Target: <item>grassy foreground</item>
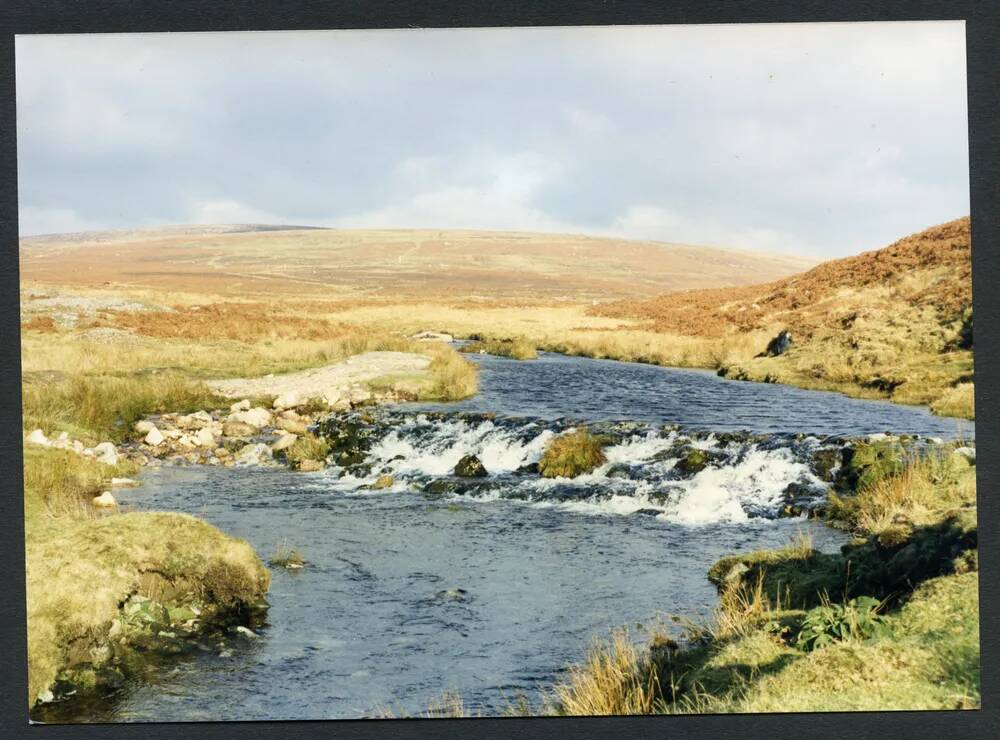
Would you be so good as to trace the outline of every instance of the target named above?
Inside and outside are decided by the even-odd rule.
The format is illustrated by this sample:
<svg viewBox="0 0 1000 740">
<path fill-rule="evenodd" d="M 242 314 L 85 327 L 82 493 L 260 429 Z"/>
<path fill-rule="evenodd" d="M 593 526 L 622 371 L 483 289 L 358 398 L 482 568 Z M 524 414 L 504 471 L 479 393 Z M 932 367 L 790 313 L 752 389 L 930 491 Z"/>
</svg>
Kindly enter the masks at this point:
<svg viewBox="0 0 1000 740">
<path fill-rule="evenodd" d="M 625 632 L 616 632 L 609 641 L 596 642 L 583 664 L 571 668 L 568 679 L 555 687 L 543 710 L 551 714 L 572 715 L 953 709 L 977 708 L 981 703 L 975 470 L 963 457 L 955 454 L 940 458 L 911 459 L 899 469 L 873 478 L 850 495 L 836 500 L 828 516 L 833 524 L 851 529 L 856 538 L 837 555 L 817 553 L 805 539 L 784 549 L 723 558 L 708 575 L 719 586 L 720 602 L 710 624 L 685 624 L 681 635 L 654 634 L 647 648 L 638 646 Z"/>
</svg>

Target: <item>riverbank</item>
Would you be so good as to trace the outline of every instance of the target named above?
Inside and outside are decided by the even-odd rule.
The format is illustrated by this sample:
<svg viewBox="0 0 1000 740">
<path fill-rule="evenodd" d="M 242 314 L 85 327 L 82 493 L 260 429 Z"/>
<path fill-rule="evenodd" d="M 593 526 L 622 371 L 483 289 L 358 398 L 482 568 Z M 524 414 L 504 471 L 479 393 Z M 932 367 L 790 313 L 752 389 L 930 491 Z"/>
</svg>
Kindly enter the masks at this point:
<svg viewBox="0 0 1000 740">
<path fill-rule="evenodd" d="M 918 458 L 883 455 L 850 491 L 833 497 L 825 518 L 831 525 L 848 529 L 856 538 L 836 555 L 821 554 L 804 540 L 785 548 L 723 558 L 707 574 L 720 592 L 713 620 L 700 624 L 688 622 L 680 632 L 655 634 L 646 647 L 638 648 L 625 632 L 592 647 L 585 662 L 571 668 L 568 680 L 555 686 L 544 711 L 559 715 L 964 709 L 980 707 L 978 581 L 974 456 L 950 453 Z"/>
<path fill-rule="evenodd" d="M 79 312 L 64 326 L 40 319 L 22 332 L 25 510 L 29 669 L 29 707 L 58 701 L 68 696 L 99 696 L 117 691 L 127 678 L 141 677 L 166 655 L 205 650 L 226 651 L 231 640 L 249 639 L 265 611 L 270 573 L 250 546 L 186 514 L 122 512 L 115 503 L 116 485 L 129 485 L 137 468 L 162 459 L 195 456 L 204 464 L 238 464 L 237 453 L 247 447 L 258 453 L 254 465 L 265 456 L 305 470 L 321 455 L 310 443 L 310 412 L 403 398 L 446 400 L 475 392 L 475 370 L 449 347 L 340 327 L 317 338 L 294 333 L 281 339 L 262 339 L 251 312 L 246 318 L 244 340 L 222 338 L 232 325 L 216 320 L 212 331 L 195 313 L 194 325 L 174 317 L 169 326 L 175 337 L 154 338 L 128 331 L 94 326 L 106 305 L 85 300 L 72 305 Z M 326 386 L 331 396 L 323 400 L 307 396 L 273 409 L 273 396 L 254 396 L 253 402 L 266 405 L 267 424 L 228 417 L 253 410 L 249 400 L 239 409 L 203 381 L 210 378 L 298 370 L 359 356 L 366 358 Z M 262 434 L 293 441 L 276 451 L 254 439 Z M 221 445 L 225 417 L 238 444 L 231 450 Z M 157 312 L 140 304 L 126 309 L 141 315 Z M 314 405 L 299 415 L 293 409 L 308 402 Z M 184 335 L 205 331 L 196 339 Z"/>
</svg>

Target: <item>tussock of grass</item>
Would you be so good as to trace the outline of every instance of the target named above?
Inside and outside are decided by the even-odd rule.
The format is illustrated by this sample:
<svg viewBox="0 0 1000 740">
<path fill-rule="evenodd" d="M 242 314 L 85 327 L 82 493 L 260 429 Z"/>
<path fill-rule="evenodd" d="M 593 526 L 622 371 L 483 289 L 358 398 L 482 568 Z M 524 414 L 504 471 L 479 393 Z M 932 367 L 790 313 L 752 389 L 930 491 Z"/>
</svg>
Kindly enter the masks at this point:
<svg viewBox="0 0 1000 740">
<path fill-rule="evenodd" d="M 282 453 L 292 468 L 298 468 L 305 460 L 325 461 L 330 452 L 330 445 L 324 438 L 304 435 L 297 438 L 290 447 L 286 448 Z"/>
<path fill-rule="evenodd" d="M 570 666 L 568 678 L 555 686 L 548 710 L 551 714 L 586 716 L 628 715 L 657 713 L 665 709 L 658 668 L 648 652 L 637 647 L 625 631 L 615 631 L 608 642 L 595 641 L 582 664 Z"/>
<path fill-rule="evenodd" d="M 431 400 L 450 401 L 463 399 L 474 395 L 478 387 L 478 379 L 475 366 L 457 353 L 450 346 L 433 349 L 432 359 L 429 370 L 433 379 L 433 384 L 428 398 L 423 400 Z"/>
<path fill-rule="evenodd" d="M 549 442 L 539 462 L 539 473 L 546 478 L 563 477 L 572 478 L 592 471 L 607 461 L 603 451 L 603 441 L 590 433 L 586 428 L 556 437 Z"/>
<path fill-rule="evenodd" d="M 471 343 L 462 348 L 462 352 L 473 353 L 484 352 L 488 354 L 519 360 L 526 360 L 537 359 L 538 353 L 535 344 L 526 337 L 517 337 L 513 339 L 490 339 Z"/>
<path fill-rule="evenodd" d="M 305 561 L 301 554 L 295 549 L 288 546 L 284 541 L 277 549 L 268 562 L 273 567 L 279 567 L 291 569 L 296 569 L 301 568 L 305 565 Z"/>
<path fill-rule="evenodd" d="M 974 389 L 974 384 L 970 382 L 956 384 L 953 388 L 944 391 L 939 398 L 931 403 L 930 407 L 933 413 L 944 416 L 973 419 L 975 418 Z"/>
</svg>

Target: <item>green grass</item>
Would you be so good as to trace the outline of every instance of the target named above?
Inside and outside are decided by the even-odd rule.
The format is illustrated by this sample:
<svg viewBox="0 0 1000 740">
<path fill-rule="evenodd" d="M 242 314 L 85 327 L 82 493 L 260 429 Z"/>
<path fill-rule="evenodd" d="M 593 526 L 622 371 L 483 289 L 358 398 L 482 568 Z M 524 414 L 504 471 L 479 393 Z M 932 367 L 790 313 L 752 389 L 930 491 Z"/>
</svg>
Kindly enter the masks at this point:
<svg viewBox="0 0 1000 740">
<path fill-rule="evenodd" d="M 49 435 L 62 431 L 95 442 L 109 440 L 120 442 L 128 437 L 134 423 L 147 415 L 171 411 L 187 412 L 224 405 L 225 401 L 215 396 L 201 383 L 176 372 L 136 373 L 126 377 L 102 376 L 78 376 L 55 382 L 28 382 L 22 384 L 23 427 L 25 431 L 40 427 Z"/>
<path fill-rule="evenodd" d="M 571 478 L 590 472 L 607 461 L 603 451 L 604 441 L 600 438 L 593 435 L 585 428 L 553 438 L 548 444 L 539 462 L 539 473 L 546 478 L 561 477 Z"/>
</svg>

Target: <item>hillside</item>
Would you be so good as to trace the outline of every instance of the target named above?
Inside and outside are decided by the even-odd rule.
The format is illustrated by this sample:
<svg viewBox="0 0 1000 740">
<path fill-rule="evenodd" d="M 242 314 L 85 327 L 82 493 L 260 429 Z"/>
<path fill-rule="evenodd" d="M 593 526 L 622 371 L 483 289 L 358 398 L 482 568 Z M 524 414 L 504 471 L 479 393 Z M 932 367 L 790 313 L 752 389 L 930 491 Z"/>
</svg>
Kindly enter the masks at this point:
<svg viewBox="0 0 1000 740">
<path fill-rule="evenodd" d="M 623 301 L 592 308 L 591 313 L 604 317 L 641 321 L 646 329 L 659 333 L 718 339 L 752 332 L 789 330 L 793 339 L 790 350 L 780 356 L 761 356 L 733 363 L 720 363 L 720 374 L 730 377 L 859 392 L 907 403 L 925 403 L 948 415 L 972 416 L 972 320 L 970 219 L 966 217 L 927 229 L 875 251 L 822 264 L 802 274 L 758 286 L 673 293 L 646 300 Z"/>
<path fill-rule="evenodd" d="M 415 297 L 564 298 L 587 300 L 648 296 L 684 288 L 734 287 L 778 279 L 809 267 L 814 261 L 795 257 L 682 245 L 569 235 L 462 231 L 305 229 L 297 227 L 219 226 L 211 227 L 177 227 L 155 230 L 23 237 L 20 252 L 22 282 L 98 288 L 107 282 L 116 288 L 203 293 L 225 296 L 322 295 Z"/>
</svg>

